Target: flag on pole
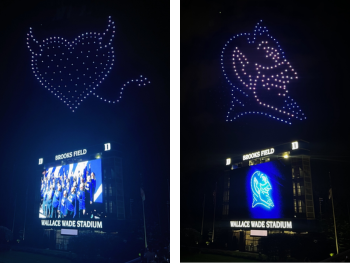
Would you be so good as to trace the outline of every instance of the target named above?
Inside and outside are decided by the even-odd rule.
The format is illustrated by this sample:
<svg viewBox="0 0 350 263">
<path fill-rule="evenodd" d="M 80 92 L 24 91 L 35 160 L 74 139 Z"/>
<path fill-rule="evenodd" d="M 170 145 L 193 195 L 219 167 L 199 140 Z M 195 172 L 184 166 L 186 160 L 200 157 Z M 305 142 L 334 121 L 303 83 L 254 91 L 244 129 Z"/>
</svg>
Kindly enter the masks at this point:
<svg viewBox="0 0 350 263">
<path fill-rule="evenodd" d="M 329 191 L 329 199 L 333 198 L 332 197 L 332 188 L 330 188 Z"/>
<path fill-rule="evenodd" d="M 142 201 L 145 201 L 145 194 L 142 188 L 140 188 L 140 190 Z"/>
</svg>

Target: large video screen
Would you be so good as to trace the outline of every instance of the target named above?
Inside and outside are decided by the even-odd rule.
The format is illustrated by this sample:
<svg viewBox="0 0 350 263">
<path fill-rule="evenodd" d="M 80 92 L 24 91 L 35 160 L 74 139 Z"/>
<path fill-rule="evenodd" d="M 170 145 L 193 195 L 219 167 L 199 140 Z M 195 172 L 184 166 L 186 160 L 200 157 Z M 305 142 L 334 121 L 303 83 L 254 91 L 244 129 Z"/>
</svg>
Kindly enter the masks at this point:
<svg viewBox="0 0 350 263">
<path fill-rule="evenodd" d="M 231 174 L 230 181 L 231 188 L 229 195 L 229 214 L 238 218 L 247 219 L 251 218 L 256 219 L 292 218 L 294 210 L 291 166 L 287 165 L 280 161 L 273 161 L 233 170 Z"/>
<path fill-rule="evenodd" d="M 59 218 L 63 219 L 68 218 L 75 219 L 90 218 L 96 208 L 96 203 L 103 203 L 103 196 L 101 159 L 92 160 L 47 168 L 42 174 L 40 191 L 41 195 L 39 211 L 39 218 Z"/>
</svg>

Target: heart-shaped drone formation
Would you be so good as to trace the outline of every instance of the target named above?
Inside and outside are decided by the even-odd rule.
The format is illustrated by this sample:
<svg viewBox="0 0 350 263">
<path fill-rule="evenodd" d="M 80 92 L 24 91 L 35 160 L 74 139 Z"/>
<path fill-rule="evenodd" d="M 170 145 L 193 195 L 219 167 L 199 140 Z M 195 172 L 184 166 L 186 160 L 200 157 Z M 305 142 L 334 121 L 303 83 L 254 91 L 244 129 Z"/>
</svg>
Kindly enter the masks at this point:
<svg viewBox="0 0 350 263">
<path fill-rule="evenodd" d="M 122 87 L 118 99 L 114 100 L 108 100 L 96 94 L 96 90 L 110 73 L 114 64 L 114 50 L 112 44 L 113 39 L 115 35 L 115 25 L 109 16 L 107 29 L 103 33 L 91 32 L 87 32 L 80 35 L 70 42 L 61 37 L 51 37 L 44 39 L 41 44 L 34 38 L 31 27 L 27 37 L 27 42 L 28 48 L 32 55 L 31 64 L 33 73 L 42 86 L 43 86 L 69 107 L 73 112 L 89 95 L 93 95 L 106 102 L 113 103 L 119 102 L 122 96 L 125 87 L 130 84 L 134 83 L 141 87 L 151 82 L 141 75 L 138 79 L 127 81 Z"/>
<path fill-rule="evenodd" d="M 271 36 L 266 28 L 260 25 L 261 21 L 256 25 L 253 33 L 244 33 L 238 34 L 230 39 L 223 47 L 221 58 L 221 64 L 224 75 L 228 83 L 231 87 L 231 94 L 233 98 L 230 109 L 226 117 L 226 121 L 231 121 L 248 114 L 255 114 L 267 116 L 285 123 L 291 124 L 293 120 L 302 120 L 307 119 L 295 101 L 291 97 L 288 92 L 287 85 L 299 78 L 289 61 L 285 58 L 284 54 L 277 40 Z"/>
</svg>

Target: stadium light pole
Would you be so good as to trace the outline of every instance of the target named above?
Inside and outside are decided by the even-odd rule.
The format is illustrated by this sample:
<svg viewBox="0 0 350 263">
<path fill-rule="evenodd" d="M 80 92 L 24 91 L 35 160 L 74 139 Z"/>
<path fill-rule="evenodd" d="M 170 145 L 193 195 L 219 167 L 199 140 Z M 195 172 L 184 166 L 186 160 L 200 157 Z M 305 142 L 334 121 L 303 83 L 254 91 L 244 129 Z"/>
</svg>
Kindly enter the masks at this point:
<svg viewBox="0 0 350 263">
<path fill-rule="evenodd" d="M 17 190 L 15 193 L 14 209 L 13 221 L 12 230 L 12 235 L 14 238 L 14 228 L 16 213 L 16 208 L 17 194 Z M 13 167 L 13 171 L 15 175 L 15 173 L 16 168 L 14 164 Z M 12 183 L 13 181 L 15 177 L 12 177 Z"/>
<path fill-rule="evenodd" d="M 12 233 L 14 236 L 14 227 L 16 212 L 16 205 L 17 195 L 17 191 L 16 193 L 14 205 L 14 213 L 13 220 Z"/>
<path fill-rule="evenodd" d="M 350 214 L 348 201 L 347 199 L 347 207 L 349 219 L 349 224 L 350 222 Z"/>
<path fill-rule="evenodd" d="M 201 231 L 201 235 L 203 235 L 203 231 L 204 219 L 204 215 L 205 201 L 205 193 L 204 195 L 203 202 L 203 206 L 202 204 L 203 208 L 202 223 Z"/>
<path fill-rule="evenodd" d="M 331 198 L 332 204 L 333 215 L 334 223 L 335 236 L 336 246 L 337 254 L 339 253 L 338 244 L 337 238 L 336 225 L 335 215 L 334 210 L 333 195 L 332 190 L 332 186 L 330 189 L 330 193 L 329 198 Z M 330 182 L 331 180 L 331 176 L 329 171 Z"/>
<path fill-rule="evenodd" d="M 144 227 L 145 241 L 145 248 L 147 248 L 147 244 L 146 229 L 145 219 L 144 204 L 144 200 L 142 201 L 143 205 L 143 213 L 144 223 Z"/>
<path fill-rule="evenodd" d="M 212 243 L 214 242 L 214 238 L 215 224 L 215 219 L 216 207 L 216 203 L 217 187 L 217 181 L 216 183 L 214 195 L 214 209 L 213 222 L 213 226 L 212 239 Z"/>
<path fill-rule="evenodd" d="M 24 222 L 23 235 L 22 239 L 24 242 L 25 236 L 25 231 L 26 223 L 27 211 L 27 207 L 28 193 L 28 188 L 27 186 L 26 193 L 26 202 L 25 215 Z"/>
<path fill-rule="evenodd" d="M 169 232 L 170 234 L 170 188 L 169 179 L 167 179 L 168 191 L 168 197 L 167 206 L 168 212 L 167 210 L 168 220 Z"/>
<path fill-rule="evenodd" d="M 145 248 L 149 247 L 148 246 L 147 243 L 146 230 L 145 217 L 145 213 L 144 206 L 145 196 L 144 192 L 142 188 L 140 188 L 142 201 L 143 207 L 143 211 L 144 227 L 145 243 Z"/>
<path fill-rule="evenodd" d="M 338 248 L 337 234 L 336 229 L 336 223 L 334 209 L 333 198 L 332 191 L 332 187 L 331 190 L 331 198 L 332 202 L 333 216 L 334 222 L 335 236 L 336 244 L 337 254 L 339 253 Z"/>
</svg>

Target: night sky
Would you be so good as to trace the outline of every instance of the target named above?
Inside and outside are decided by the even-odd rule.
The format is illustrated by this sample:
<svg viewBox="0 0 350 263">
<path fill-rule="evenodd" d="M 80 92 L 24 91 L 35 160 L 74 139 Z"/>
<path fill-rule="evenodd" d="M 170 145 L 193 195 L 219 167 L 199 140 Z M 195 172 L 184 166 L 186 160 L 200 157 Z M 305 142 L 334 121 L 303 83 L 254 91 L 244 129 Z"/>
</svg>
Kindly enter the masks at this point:
<svg viewBox="0 0 350 263">
<path fill-rule="evenodd" d="M 319 213 L 318 198 L 322 197 L 328 201 L 329 177 L 327 173 L 331 172 L 335 196 L 340 199 L 349 198 L 348 187 L 350 181 L 348 174 L 350 141 L 349 136 L 349 118 L 348 99 L 350 94 L 348 80 L 349 65 L 348 32 L 349 21 L 348 8 L 339 1 L 331 2 L 319 1 L 306 4 L 293 1 L 182 1 L 181 10 L 181 96 L 180 100 L 181 144 L 181 227 L 192 227 L 199 231 L 201 223 L 203 195 L 206 194 L 206 205 L 212 210 L 213 199 L 212 195 L 217 178 L 223 171 L 226 157 L 236 157 L 249 152 L 300 139 L 310 142 L 311 168 L 314 192 L 315 214 Z M 262 25 L 267 27 L 269 33 L 277 39 L 285 53 L 286 58 L 298 73 L 299 79 L 289 87 L 290 94 L 298 103 L 308 120 L 295 122 L 291 126 L 265 117 L 248 116 L 232 122 L 225 121 L 231 99 L 230 90 L 221 71 L 220 58 L 222 48 L 228 39 L 238 33 L 251 32 L 259 20 L 263 20 Z M 212 211 L 204 219 L 212 223 Z"/>
<path fill-rule="evenodd" d="M 1 154 L 1 209 L 0 224 L 12 229 L 15 198 L 17 193 L 15 233 L 23 227 L 25 192 L 28 186 L 28 202 L 33 202 L 36 191 L 40 190 L 39 184 L 41 175 L 38 159 L 47 155 L 53 159 L 55 155 L 113 141 L 122 144 L 123 162 L 124 188 L 126 213 L 128 214 L 129 199 L 134 199 L 134 204 L 141 209 L 140 187 L 142 184 L 145 194 L 146 218 L 151 222 L 159 220 L 158 211 L 160 210 L 163 227 L 167 222 L 166 203 L 169 197 L 170 144 L 169 140 L 170 54 L 169 3 L 162 1 L 70 1 L 7 1 L 1 3 L 0 28 L 1 37 L 0 48 L 0 73 L 1 92 L 0 115 L 2 131 L 0 136 Z M 115 101 L 123 84 L 142 75 L 152 82 L 143 88 L 131 84 L 123 91 L 123 97 L 118 104 L 110 104 L 101 101 L 93 95 L 89 97 L 73 112 L 63 103 L 40 84 L 31 71 L 31 56 L 26 44 L 26 39 L 29 27 L 33 27 L 33 33 L 39 42 L 46 37 L 60 36 L 70 41 L 83 33 L 92 31 L 103 32 L 108 25 L 108 15 L 115 22 L 116 32 L 112 43 L 115 53 L 115 63 L 109 75 L 95 93 Z"/>
<path fill-rule="evenodd" d="M 132 198 L 140 201 L 139 188 L 143 183 L 150 219 L 156 217 L 157 207 L 164 205 L 168 196 L 170 113 L 169 109 L 170 83 L 169 3 L 162 1 L 51 1 L 25 3 L 21 1 L 6 1 L 1 3 L 0 28 L 1 35 L 0 50 L 1 117 L 2 129 L 0 138 L 1 152 L 1 208 L 0 224 L 12 228 L 15 197 L 17 193 L 16 232 L 23 224 L 25 190 L 29 188 L 29 200 L 33 200 L 38 176 L 38 158 L 62 153 L 111 141 L 122 143 L 124 156 L 124 170 L 125 200 Z M 302 4 L 292 1 L 191 1 L 181 1 L 180 24 L 180 84 L 180 115 L 180 163 L 175 157 L 174 166 L 180 165 L 180 189 L 173 189 L 180 193 L 181 227 L 195 227 L 200 224 L 203 194 L 207 195 L 207 202 L 212 204 L 211 195 L 217 178 L 223 170 L 225 157 L 239 155 L 247 150 L 255 150 L 298 139 L 310 141 L 311 166 L 315 201 L 320 197 L 327 197 L 329 186 L 328 172 L 332 173 L 334 188 L 340 198 L 347 198 L 350 180 L 347 174 L 350 143 L 349 137 L 348 82 L 349 63 L 348 36 L 349 19 L 347 6 L 339 1 L 318 1 L 313 4 Z M 280 43 L 286 56 L 298 73 L 299 79 L 290 91 L 292 97 L 296 100 L 307 116 L 308 120 L 290 125 L 277 122 L 267 118 L 248 116 L 234 122 L 226 122 L 225 117 L 229 108 L 230 94 L 228 86 L 224 80 L 220 65 L 221 50 L 227 40 L 238 33 L 251 32 L 259 20 Z M 74 113 L 65 105 L 40 85 L 31 71 L 30 53 L 26 45 L 26 36 L 30 26 L 38 39 L 59 35 L 69 40 L 87 31 L 104 31 L 109 15 L 116 24 L 116 33 L 113 42 L 115 53 L 115 64 L 112 71 L 98 91 L 103 96 L 114 99 L 125 82 L 140 75 L 147 77 L 152 83 L 144 87 L 131 86 L 124 92 L 122 101 L 114 106 L 91 96 L 82 103 Z M 318 213 L 317 201 L 314 212 Z"/>
</svg>

